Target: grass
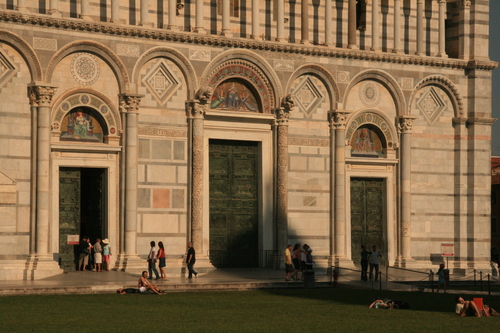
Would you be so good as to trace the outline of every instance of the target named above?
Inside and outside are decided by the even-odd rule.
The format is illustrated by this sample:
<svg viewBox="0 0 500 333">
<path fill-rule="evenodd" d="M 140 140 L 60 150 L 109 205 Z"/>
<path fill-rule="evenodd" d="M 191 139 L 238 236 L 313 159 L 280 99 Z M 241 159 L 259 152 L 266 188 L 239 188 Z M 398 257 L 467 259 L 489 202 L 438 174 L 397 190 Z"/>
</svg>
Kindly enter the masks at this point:
<svg viewBox="0 0 500 333">
<path fill-rule="evenodd" d="M 8 296 L 0 297 L 0 331 L 5 332 L 151 332 L 385 332 L 391 331 L 416 332 L 430 332 L 473 331 L 490 332 L 497 331 L 500 326 L 500 317 L 462 318 L 454 314 L 454 295 L 411 292 L 396 292 L 339 288 L 325 289 L 308 289 L 289 290 L 266 290 L 235 292 L 199 292 L 171 293 L 163 296 L 132 294 L 127 295 L 109 294 L 87 295 Z M 411 310 L 390 310 L 368 309 L 367 305 L 374 296 L 410 302 Z M 485 302 L 500 311 L 500 296 L 479 296 L 484 298 Z"/>
</svg>

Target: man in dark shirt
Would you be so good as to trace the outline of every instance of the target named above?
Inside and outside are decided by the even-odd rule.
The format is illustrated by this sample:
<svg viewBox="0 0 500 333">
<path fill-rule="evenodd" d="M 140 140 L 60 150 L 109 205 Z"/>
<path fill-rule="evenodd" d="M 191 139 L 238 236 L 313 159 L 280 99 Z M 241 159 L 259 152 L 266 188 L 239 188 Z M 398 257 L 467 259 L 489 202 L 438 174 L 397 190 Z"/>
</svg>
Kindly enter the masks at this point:
<svg viewBox="0 0 500 333">
<path fill-rule="evenodd" d="M 363 244 L 361 247 L 361 280 L 363 281 L 367 281 L 368 279 L 367 275 L 368 267 L 368 263 L 369 257 L 371 254 L 371 252 L 367 251 L 366 252 L 366 248 Z"/>
<path fill-rule="evenodd" d="M 195 251 L 191 242 L 187 243 L 188 249 L 186 261 L 189 273 L 188 278 L 189 279 L 191 279 L 193 274 L 197 278 L 198 273 L 194 271 L 193 267 L 196 261 L 195 252 Z"/>
</svg>

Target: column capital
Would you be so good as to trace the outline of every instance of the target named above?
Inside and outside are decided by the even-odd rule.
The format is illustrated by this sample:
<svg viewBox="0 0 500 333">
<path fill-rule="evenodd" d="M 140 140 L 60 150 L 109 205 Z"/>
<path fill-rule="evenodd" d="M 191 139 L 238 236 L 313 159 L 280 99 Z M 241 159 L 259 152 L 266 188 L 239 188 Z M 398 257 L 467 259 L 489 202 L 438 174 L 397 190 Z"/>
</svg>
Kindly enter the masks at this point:
<svg viewBox="0 0 500 333">
<path fill-rule="evenodd" d="M 57 87 L 41 83 L 32 83 L 28 85 L 28 96 L 30 100 L 30 104 L 34 106 L 48 106 L 50 107 L 52 103 L 52 99 L 57 90 Z"/>
<path fill-rule="evenodd" d="M 277 125 L 288 125 L 289 116 L 295 105 L 295 103 L 291 94 L 289 94 L 281 100 L 281 107 L 277 108 L 275 112 L 275 118 L 276 116 L 275 123 Z"/>
<path fill-rule="evenodd" d="M 194 100 L 190 100 L 186 102 L 186 109 L 188 118 L 199 119 L 203 119 L 209 107 L 210 100 L 213 93 L 213 89 L 209 86 L 204 86 L 206 87 L 202 87 L 196 92 Z"/>
<path fill-rule="evenodd" d="M 459 6 L 467 9 L 470 9 L 471 4 L 471 0 L 460 0 L 459 2 Z"/>
<path fill-rule="evenodd" d="M 121 102 L 122 105 L 126 112 L 131 113 L 137 113 L 139 109 L 139 107 L 141 100 L 144 96 L 145 95 L 133 94 L 120 94 Z"/>
<path fill-rule="evenodd" d="M 328 112 L 328 115 L 329 125 L 331 129 L 345 129 L 346 127 L 348 115 L 352 112 L 343 110 L 343 111 L 332 110 Z"/>
<path fill-rule="evenodd" d="M 397 118 L 398 125 L 397 123 L 397 129 L 399 133 L 411 133 L 413 125 L 413 121 L 418 118 L 417 117 L 407 116 L 401 116 Z"/>
</svg>

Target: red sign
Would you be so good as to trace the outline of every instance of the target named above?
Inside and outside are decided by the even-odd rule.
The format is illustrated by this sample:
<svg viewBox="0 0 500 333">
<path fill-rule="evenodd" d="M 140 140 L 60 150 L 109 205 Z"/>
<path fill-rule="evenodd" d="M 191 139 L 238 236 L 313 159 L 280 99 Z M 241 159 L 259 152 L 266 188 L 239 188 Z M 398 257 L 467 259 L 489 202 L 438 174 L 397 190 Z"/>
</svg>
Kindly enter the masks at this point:
<svg viewBox="0 0 500 333">
<path fill-rule="evenodd" d="M 78 245 L 79 243 L 79 235 L 67 235 L 67 245 Z"/>
</svg>

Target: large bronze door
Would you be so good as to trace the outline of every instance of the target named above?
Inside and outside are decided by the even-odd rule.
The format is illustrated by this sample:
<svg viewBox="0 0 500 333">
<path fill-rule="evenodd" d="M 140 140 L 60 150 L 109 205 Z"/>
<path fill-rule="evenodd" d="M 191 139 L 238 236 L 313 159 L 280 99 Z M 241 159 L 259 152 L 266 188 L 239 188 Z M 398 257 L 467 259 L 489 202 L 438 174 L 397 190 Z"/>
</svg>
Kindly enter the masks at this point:
<svg viewBox="0 0 500 333">
<path fill-rule="evenodd" d="M 258 267 L 258 199 L 257 176 L 258 148 L 257 143 L 242 141 L 210 140 L 209 147 L 209 181 L 210 215 L 209 219 L 210 233 L 210 245 L 209 254 L 212 264 L 216 267 Z"/>
<path fill-rule="evenodd" d="M 361 245 L 365 245 L 369 251 L 374 244 L 379 251 L 384 252 L 385 248 L 384 236 L 385 224 L 384 204 L 385 188 L 383 179 L 357 178 L 351 178 L 351 243 L 352 259 L 355 264 L 360 263 L 360 257 Z"/>
<path fill-rule="evenodd" d="M 75 271 L 79 254 L 77 246 L 67 245 L 67 236 L 80 234 L 81 186 L 81 173 L 79 169 L 69 168 L 61 168 L 60 172 L 59 195 L 59 244 L 59 263 L 61 268 L 65 271 Z"/>
</svg>

